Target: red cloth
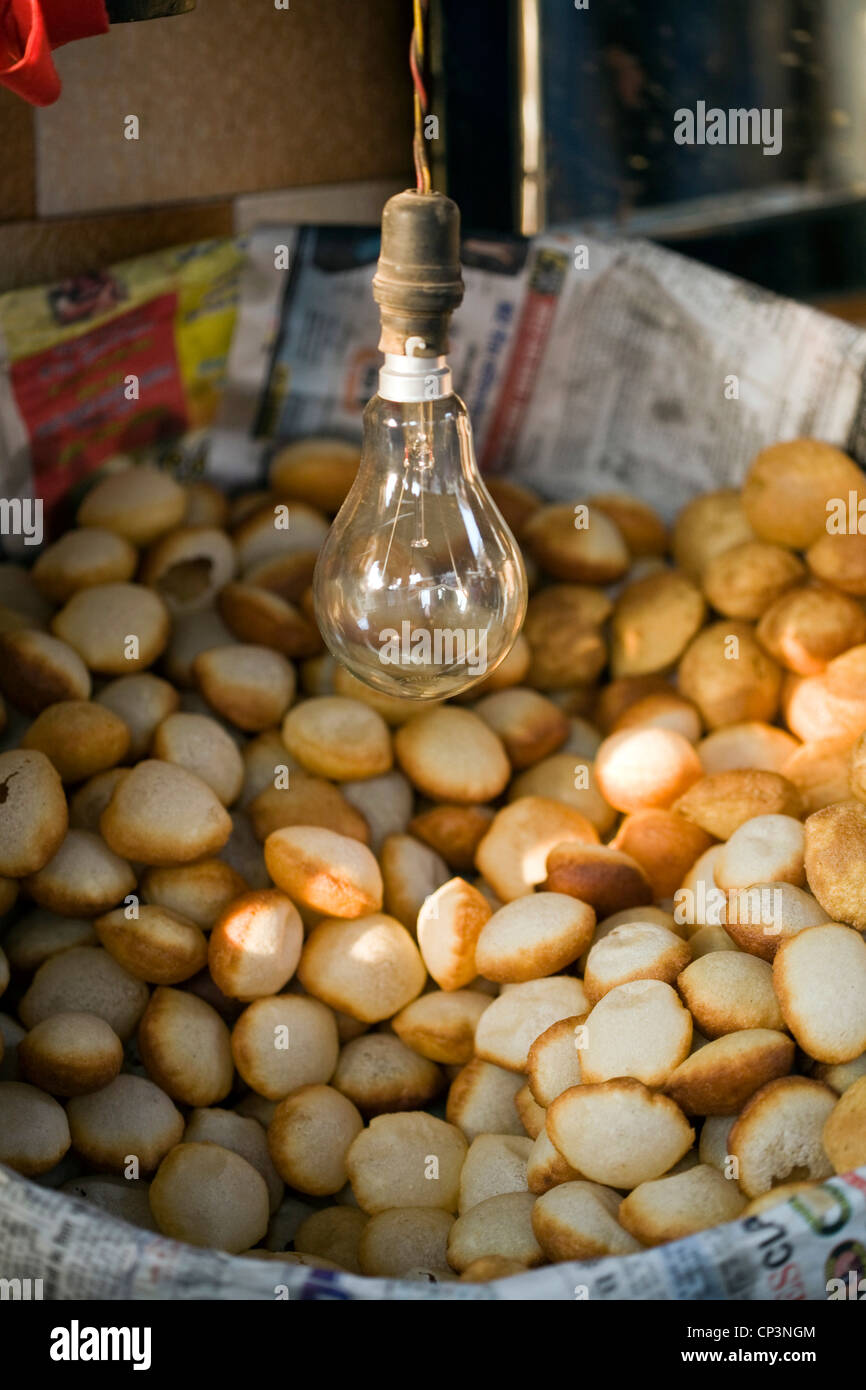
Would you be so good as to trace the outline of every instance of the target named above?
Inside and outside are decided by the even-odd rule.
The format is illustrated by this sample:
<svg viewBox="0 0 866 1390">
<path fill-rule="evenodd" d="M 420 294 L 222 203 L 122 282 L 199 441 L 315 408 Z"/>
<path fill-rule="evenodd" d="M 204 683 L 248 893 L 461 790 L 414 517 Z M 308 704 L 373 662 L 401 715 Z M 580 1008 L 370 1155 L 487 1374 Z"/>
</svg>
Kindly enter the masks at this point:
<svg viewBox="0 0 866 1390">
<path fill-rule="evenodd" d="M 0 83 L 34 105 L 45 106 L 56 101 L 60 93 L 60 81 L 51 56 L 52 49 L 76 39 L 108 32 L 109 23 L 104 0 L 0 0 Z"/>
</svg>

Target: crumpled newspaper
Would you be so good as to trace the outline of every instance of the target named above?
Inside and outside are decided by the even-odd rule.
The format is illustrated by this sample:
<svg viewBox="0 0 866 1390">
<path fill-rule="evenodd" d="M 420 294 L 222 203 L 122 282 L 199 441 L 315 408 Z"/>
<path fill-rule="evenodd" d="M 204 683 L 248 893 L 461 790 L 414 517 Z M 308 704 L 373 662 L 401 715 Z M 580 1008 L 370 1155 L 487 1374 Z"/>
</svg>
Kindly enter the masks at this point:
<svg viewBox="0 0 866 1390">
<path fill-rule="evenodd" d="M 866 1168 L 830 1180 L 761 1215 L 734 1222 L 637 1254 L 558 1264 L 486 1284 L 370 1278 L 193 1248 L 128 1225 L 83 1201 L 32 1183 L 0 1166 L 0 1280 L 32 1281 L 18 1296 L 76 1300 L 416 1300 L 595 1301 L 599 1300 L 780 1301 L 857 1297 L 857 1282 L 866 1275 Z"/>
</svg>

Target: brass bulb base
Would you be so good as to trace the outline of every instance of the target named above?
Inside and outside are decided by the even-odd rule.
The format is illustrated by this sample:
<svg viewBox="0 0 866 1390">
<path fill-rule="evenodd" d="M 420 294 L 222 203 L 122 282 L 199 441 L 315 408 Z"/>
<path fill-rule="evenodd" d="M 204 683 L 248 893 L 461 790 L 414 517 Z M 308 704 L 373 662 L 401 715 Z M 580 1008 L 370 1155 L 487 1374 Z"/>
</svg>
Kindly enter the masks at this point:
<svg viewBox="0 0 866 1390">
<path fill-rule="evenodd" d="M 381 324 L 380 350 L 385 353 L 436 358 L 447 354 L 450 316 L 464 298 L 460 259 L 460 216 L 458 206 L 443 194 L 407 190 L 388 199 L 383 212 L 381 250 L 377 270 L 373 280 L 373 297 L 380 306 Z"/>
</svg>

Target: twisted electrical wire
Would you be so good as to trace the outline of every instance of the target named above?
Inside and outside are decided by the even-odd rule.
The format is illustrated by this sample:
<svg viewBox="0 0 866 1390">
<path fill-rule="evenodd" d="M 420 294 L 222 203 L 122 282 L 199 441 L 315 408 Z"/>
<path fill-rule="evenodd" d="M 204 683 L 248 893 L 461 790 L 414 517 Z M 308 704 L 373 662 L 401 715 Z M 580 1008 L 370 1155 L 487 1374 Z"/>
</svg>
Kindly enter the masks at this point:
<svg viewBox="0 0 866 1390">
<path fill-rule="evenodd" d="M 429 110 L 429 103 L 423 75 L 425 54 L 424 29 L 429 0 L 413 0 L 414 25 L 410 45 L 409 60 L 414 89 L 414 121 L 413 154 L 416 176 L 416 184 L 419 191 L 431 192 L 431 176 L 424 134 L 424 120 Z"/>
</svg>

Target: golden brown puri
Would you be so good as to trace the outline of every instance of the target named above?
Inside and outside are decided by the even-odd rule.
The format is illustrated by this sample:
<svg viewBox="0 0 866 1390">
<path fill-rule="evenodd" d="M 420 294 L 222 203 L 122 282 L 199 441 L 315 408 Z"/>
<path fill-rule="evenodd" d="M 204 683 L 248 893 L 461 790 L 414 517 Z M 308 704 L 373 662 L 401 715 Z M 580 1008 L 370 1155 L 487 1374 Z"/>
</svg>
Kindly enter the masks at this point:
<svg viewBox="0 0 866 1390">
<path fill-rule="evenodd" d="M 493 490 L 526 546 L 531 593 L 525 626 L 507 661 L 456 701 L 425 706 L 371 691 L 322 651 L 309 591 L 318 549 L 358 464 L 354 445 L 300 439 L 275 453 L 268 487 L 228 501 L 211 482 L 186 485 L 147 467 L 97 479 L 81 505 L 80 526 L 47 548 L 34 567 L 0 566 L 0 915 L 22 903 L 0 954 L 0 1163 L 37 1178 L 69 1154 L 82 1175 L 64 1187 L 147 1229 L 200 1246 L 369 1277 L 471 1282 L 520 1276 L 547 1262 L 628 1255 L 767 1208 L 863 1161 L 866 1067 L 866 899 L 866 620 L 862 539 L 823 531 L 825 503 L 863 482 L 854 462 L 820 441 L 788 441 L 754 459 L 745 486 L 698 496 L 681 508 L 671 532 L 639 496 L 605 493 L 582 503 L 544 502 L 523 484 L 494 480 Z M 293 519 L 287 532 L 273 523 L 284 501 Z"/>
</svg>

